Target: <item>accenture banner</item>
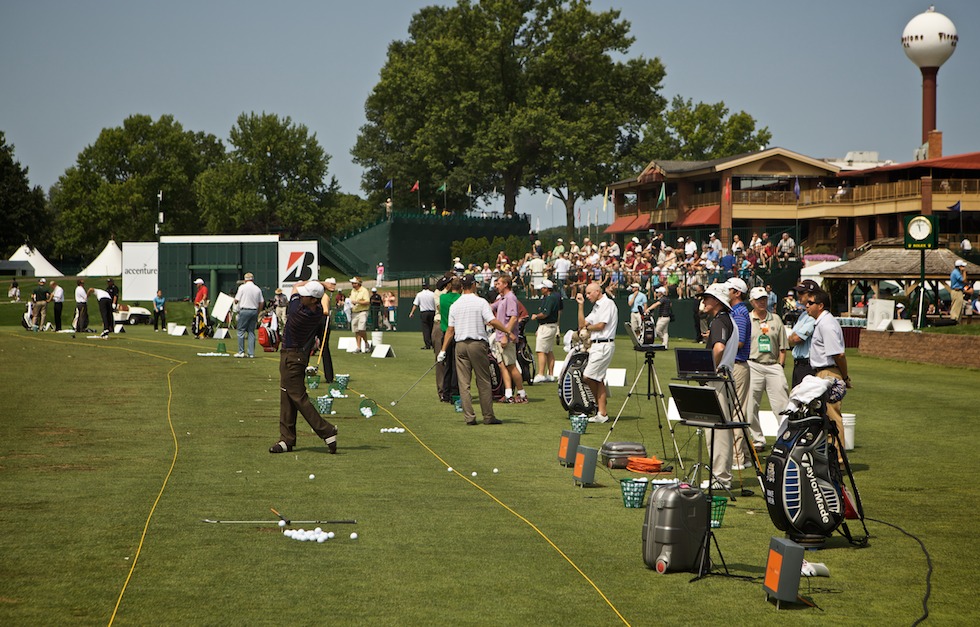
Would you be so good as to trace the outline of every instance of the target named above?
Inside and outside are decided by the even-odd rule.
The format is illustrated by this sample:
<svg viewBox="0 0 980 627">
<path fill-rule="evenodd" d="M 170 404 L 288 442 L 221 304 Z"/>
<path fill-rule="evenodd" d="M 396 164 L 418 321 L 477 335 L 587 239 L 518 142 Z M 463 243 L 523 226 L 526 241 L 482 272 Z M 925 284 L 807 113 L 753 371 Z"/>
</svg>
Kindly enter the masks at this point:
<svg viewBox="0 0 980 627">
<path fill-rule="evenodd" d="M 280 241 L 278 245 L 278 251 L 279 287 L 286 288 L 299 281 L 305 281 L 318 278 L 319 274 L 318 259 L 318 245 L 316 241 Z"/>
<path fill-rule="evenodd" d="M 122 299 L 129 301 L 146 301 L 154 298 L 158 289 L 158 244 L 154 242 L 123 242 L 122 249 Z"/>
</svg>

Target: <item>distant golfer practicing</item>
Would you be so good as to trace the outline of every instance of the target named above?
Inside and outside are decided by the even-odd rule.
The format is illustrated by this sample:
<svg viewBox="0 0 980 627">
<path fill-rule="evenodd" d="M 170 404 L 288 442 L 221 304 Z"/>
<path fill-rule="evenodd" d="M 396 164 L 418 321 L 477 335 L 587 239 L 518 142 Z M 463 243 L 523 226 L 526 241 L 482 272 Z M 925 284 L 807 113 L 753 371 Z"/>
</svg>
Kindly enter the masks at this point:
<svg viewBox="0 0 980 627">
<path fill-rule="evenodd" d="M 282 343 L 280 362 L 281 393 L 280 398 L 280 440 L 269 449 L 270 454 L 290 452 L 296 444 L 296 428 L 297 412 L 301 413 L 317 435 L 323 439 L 331 454 L 336 453 L 338 428 L 322 418 L 309 400 L 304 380 L 312 348 L 320 328 L 323 311 L 320 300 L 324 293 L 323 283 L 302 281 L 293 285 L 287 309 L 286 324 Z"/>
</svg>

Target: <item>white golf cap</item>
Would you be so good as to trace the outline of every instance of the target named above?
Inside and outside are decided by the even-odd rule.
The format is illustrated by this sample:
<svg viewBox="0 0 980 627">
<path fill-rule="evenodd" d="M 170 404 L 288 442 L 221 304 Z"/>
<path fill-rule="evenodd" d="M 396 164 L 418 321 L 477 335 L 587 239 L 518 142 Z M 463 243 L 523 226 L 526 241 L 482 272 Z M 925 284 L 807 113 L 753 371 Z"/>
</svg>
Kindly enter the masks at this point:
<svg viewBox="0 0 980 627">
<path fill-rule="evenodd" d="M 318 282 L 310 282 L 296 288 L 297 292 L 300 296 L 312 297 L 318 299 L 322 297 L 324 293 L 324 287 Z"/>
<path fill-rule="evenodd" d="M 727 309 L 731 309 L 728 291 L 728 289 L 725 284 L 717 283 L 713 283 L 705 290 L 704 295 L 706 296 L 710 296 L 718 300 Z"/>
<path fill-rule="evenodd" d="M 954 266 L 961 267 L 966 267 L 967 263 L 963 260 L 961 259 L 957 259 L 954 264 Z"/>
<path fill-rule="evenodd" d="M 744 294 L 749 291 L 745 281 L 737 277 L 733 277 L 728 279 L 725 285 L 727 288 L 734 289 Z"/>
<path fill-rule="evenodd" d="M 46 279 L 44 278 L 40 278 L 39 281 L 39 283 L 43 284 L 46 283 Z"/>
<path fill-rule="evenodd" d="M 361 280 L 357 277 L 352 277 L 349 282 L 353 284 L 355 283 L 357 284 L 361 284 Z"/>
<path fill-rule="evenodd" d="M 196 278 L 198 279 L 195 279 L 194 284 L 204 284 L 204 280 L 200 278 Z"/>
<path fill-rule="evenodd" d="M 640 284 L 635 282 L 630 285 L 631 288 L 639 289 L 640 288 Z"/>
<path fill-rule="evenodd" d="M 563 239 L 558 237 L 557 242 L 562 243 L 563 243 Z"/>
<path fill-rule="evenodd" d="M 656 290 L 656 293 L 665 294 L 667 293 L 667 288 L 663 286 L 659 286 Z"/>
<path fill-rule="evenodd" d="M 685 242 L 685 239 L 683 237 L 679 237 L 677 241 L 683 243 L 681 242 Z"/>
<path fill-rule="evenodd" d="M 541 284 L 542 287 L 545 288 L 549 289 L 553 289 L 554 285 L 552 281 L 548 279 L 544 279 Z"/>
<path fill-rule="evenodd" d="M 637 237 L 633 237 L 632 240 L 633 243 L 639 243 L 639 238 Z"/>
<path fill-rule="evenodd" d="M 337 283 L 336 278 L 332 277 L 325 279 L 324 283 L 335 284 Z"/>
<path fill-rule="evenodd" d="M 768 298 L 768 293 L 764 287 L 753 287 L 750 292 L 750 299 L 755 300 L 761 298 Z"/>
<path fill-rule="evenodd" d="M 377 292 L 377 288 L 376 287 L 372 287 L 371 291 L 373 292 Z"/>
</svg>

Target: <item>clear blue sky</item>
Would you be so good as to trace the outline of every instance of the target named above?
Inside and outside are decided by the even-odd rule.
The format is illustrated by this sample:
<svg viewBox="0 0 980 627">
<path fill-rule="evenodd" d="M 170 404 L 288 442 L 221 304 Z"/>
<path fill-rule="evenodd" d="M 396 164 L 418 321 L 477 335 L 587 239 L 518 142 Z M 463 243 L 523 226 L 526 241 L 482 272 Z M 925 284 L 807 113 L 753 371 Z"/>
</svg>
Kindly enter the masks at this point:
<svg viewBox="0 0 980 627">
<path fill-rule="evenodd" d="M 364 120 L 363 103 L 377 80 L 390 41 L 405 38 L 411 15 L 424 5 L 449 3 L 394 0 L 258 2 L 254 0 L 135 2 L 128 0 L 7 0 L 0 5 L 0 126 L 34 185 L 51 186 L 104 127 L 119 126 L 129 114 L 172 115 L 188 130 L 211 132 L 224 141 L 240 112 L 270 112 L 308 126 L 331 157 L 330 170 L 346 192 L 360 193 L 361 169 L 351 162 L 349 151 Z M 920 0 L 825 0 L 821 2 L 664 0 L 593 0 L 594 9 L 619 8 L 637 40 L 631 54 L 660 58 L 667 68 L 664 96 L 680 95 L 707 102 L 724 101 L 732 111 L 745 110 L 773 133 L 772 143 L 815 157 L 842 157 L 849 150 L 879 150 L 881 158 L 907 162 L 920 141 L 921 79 L 917 69 L 905 56 L 899 41 L 906 23 L 930 4 Z M 944 154 L 980 151 L 980 82 L 975 75 L 980 63 L 980 1 L 952 0 L 935 5 L 956 24 L 960 39 L 957 51 L 938 74 L 938 127 L 944 133 Z M 559 205 L 547 212 L 543 198 L 523 194 L 517 208 L 540 219 L 542 228 L 562 219 Z"/>
</svg>

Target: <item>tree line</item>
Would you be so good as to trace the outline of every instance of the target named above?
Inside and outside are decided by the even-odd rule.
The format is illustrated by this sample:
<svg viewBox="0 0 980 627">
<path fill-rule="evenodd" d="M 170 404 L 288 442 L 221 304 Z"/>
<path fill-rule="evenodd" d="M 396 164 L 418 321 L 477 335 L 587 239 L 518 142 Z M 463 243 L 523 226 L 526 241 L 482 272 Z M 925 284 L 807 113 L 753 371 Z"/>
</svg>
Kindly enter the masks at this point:
<svg viewBox="0 0 980 627">
<path fill-rule="evenodd" d="M 455 6 L 427 6 L 411 17 L 407 39 L 391 42 L 379 80 L 365 102 L 365 122 L 350 153 L 364 169 L 361 186 L 365 197 L 342 193 L 328 170 L 330 157 L 305 125 L 271 113 L 241 113 L 225 142 L 208 133 L 185 130 L 172 116 L 131 115 L 118 127 L 104 129 L 47 192 L 30 187 L 26 174 L 0 133 L 0 202 L 9 227 L 0 231 L 0 253 L 30 241 L 57 257 L 92 257 L 111 236 L 120 241 L 147 241 L 159 234 L 223 233 L 228 234 L 279 233 L 285 238 L 343 233 L 376 219 L 389 192 L 388 181 L 418 181 L 445 205 L 465 208 L 472 200 L 486 204 L 501 194 L 506 214 L 515 213 L 520 191 L 539 190 L 563 200 L 570 234 L 577 203 L 600 195 L 607 184 L 635 174 L 652 159 L 711 159 L 765 148 L 772 135 L 745 112 L 730 114 L 724 103 L 703 103 L 677 96 L 669 104 L 660 91 L 666 71 L 659 58 L 630 57 L 631 25 L 615 10 L 593 12 L 588 0 L 460 0 Z"/>
</svg>

